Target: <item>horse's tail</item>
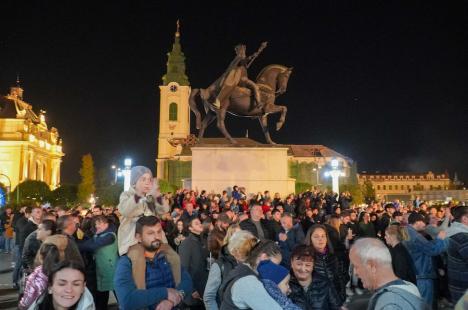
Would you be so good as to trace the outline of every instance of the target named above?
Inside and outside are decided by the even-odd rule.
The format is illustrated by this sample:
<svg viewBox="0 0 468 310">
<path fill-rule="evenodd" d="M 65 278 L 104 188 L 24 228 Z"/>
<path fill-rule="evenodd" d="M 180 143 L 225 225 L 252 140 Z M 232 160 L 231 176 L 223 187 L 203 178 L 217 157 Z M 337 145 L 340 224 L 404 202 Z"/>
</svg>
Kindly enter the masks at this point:
<svg viewBox="0 0 468 310">
<path fill-rule="evenodd" d="M 191 111 L 195 114 L 196 120 L 196 128 L 199 129 L 201 128 L 201 116 L 200 112 L 197 107 L 196 96 L 200 94 L 200 89 L 192 89 L 191 92 L 189 99 L 189 104 Z"/>
</svg>

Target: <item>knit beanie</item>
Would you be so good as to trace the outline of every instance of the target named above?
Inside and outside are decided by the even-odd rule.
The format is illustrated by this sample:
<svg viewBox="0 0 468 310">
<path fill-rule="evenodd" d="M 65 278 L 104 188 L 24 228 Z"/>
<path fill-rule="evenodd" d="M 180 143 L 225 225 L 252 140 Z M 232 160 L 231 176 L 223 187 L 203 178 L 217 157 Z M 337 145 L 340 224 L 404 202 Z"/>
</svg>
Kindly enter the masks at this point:
<svg viewBox="0 0 468 310">
<path fill-rule="evenodd" d="M 142 177 L 144 174 L 149 173 L 151 176 L 152 178 L 152 173 L 150 169 L 144 166 L 136 166 L 132 167 L 130 175 L 130 186 L 134 187 L 140 177 Z"/>
<path fill-rule="evenodd" d="M 285 279 L 285 278 L 289 273 L 288 269 L 280 265 L 275 264 L 269 260 L 265 260 L 260 262 L 257 268 L 257 270 L 261 279 L 267 279 L 272 281 L 278 284 Z"/>
</svg>

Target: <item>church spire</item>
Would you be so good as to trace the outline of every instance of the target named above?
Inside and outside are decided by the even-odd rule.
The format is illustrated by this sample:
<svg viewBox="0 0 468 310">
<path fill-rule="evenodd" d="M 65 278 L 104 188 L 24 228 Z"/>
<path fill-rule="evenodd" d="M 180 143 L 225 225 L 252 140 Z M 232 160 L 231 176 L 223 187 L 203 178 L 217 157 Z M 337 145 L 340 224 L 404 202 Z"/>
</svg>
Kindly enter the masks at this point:
<svg viewBox="0 0 468 310">
<path fill-rule="evenodd" d="M 181 49 L 180 40 L 180 24 L 178 19 L 176 22 L 177 27 L 174 40 L 174 43 L 172 47 L 172 51 L 168 53 L 167 70 L 166 74 L 162 77 L 163 85 L 167 85 L 171 82 L 176 82 L 182 86 L 186 86 L 190 85 L 187 75 L 185 73 L 185 58 L 184 54 Z"/>
</svg>

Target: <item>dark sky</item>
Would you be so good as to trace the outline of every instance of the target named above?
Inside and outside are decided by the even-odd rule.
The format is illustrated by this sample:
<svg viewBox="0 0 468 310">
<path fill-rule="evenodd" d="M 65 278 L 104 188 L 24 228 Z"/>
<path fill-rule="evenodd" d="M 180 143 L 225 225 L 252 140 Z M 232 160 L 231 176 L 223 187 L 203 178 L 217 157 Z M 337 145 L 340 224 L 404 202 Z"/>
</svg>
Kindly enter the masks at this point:
<svg viewBox="0 0 468 310">
<path fill-rule="evenodd" d="M 91 152 L 98 168 L 106 168 L 130 155 L 136 163 L 155 168 L 159 105 L 159 86 L 166 69 L 166 53 L 171 49 L 177 17 L 181 19 L 182 47 L 186 57 L 187 71 L 192 87 L 206 87 L 222 73 L 234 56 L 233 46 L 241 42 L 247 44 L 248 53 L 254 52 L 262 41 L 269 41 L 269 45 L 256 60 L 249 73 L 252 79 L 266 64 L 277 63 L 295 67 L 287 93 L 276 100 L 288 107 L 287 121 L 282 129 L 272 135 L 275 142 L 287 144 L 324 144 L 356 160 L 360 170 L 401 171 L 457 171 L 460 177 L 468 180 L 468 108 L 468 5 L 466 1 L 326 1 L 218 1 L 218 5 L 201 1 L 2 1 L 0 5 L 0 93 L 6 94 L 19 71 L 25 92 L 25 100 L 33 104 L 34 108 L 47 110 L 48 125 L 58 128 L 64 142 L 62 182 L 78 182 L 81 155 Z M 264 141 L 257 121 L 228 118 L 226 126 L 234 136 L 244 136 L 247 127 L 251 138 Z M 207 135 L 213 137 L 221 135 L 213 125 Z M 272 131 L 278 116 L 273 116 L 270 121 Z"/>
</svg>

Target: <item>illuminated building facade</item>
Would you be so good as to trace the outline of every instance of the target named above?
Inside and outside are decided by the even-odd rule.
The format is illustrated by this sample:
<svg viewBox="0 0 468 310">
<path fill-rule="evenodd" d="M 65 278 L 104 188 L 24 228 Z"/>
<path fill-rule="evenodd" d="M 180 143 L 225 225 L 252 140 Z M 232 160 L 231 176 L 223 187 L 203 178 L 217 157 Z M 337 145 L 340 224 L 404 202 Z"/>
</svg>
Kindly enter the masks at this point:
<svg viewBox="0 0 468 310">
<path fill-rule="evenodd" d="M 367 181 L 371 182 L 375 191 L 377 198 L 388 200 L 409 198 L 422 192 L 429 191 L 439 191 L 448 190 L 450 185 L 450 180 L 447 173 L 441 173 L 437 174 L 430 171 L 426 173 L 390 172 L 392 173 L 372 173 L 362 172 L 358 174 L 359 183 L 362 184 Z"/>
<path fill-rule="evenodd" d="M 58 187 L 60 183 L 60 167 L 64 154 L 62 151 L 62 143 L 57 129 L 52 126 L 49 130 L 45 117 L 44 110 L 37 114 L 33 111 L 32 106 L 23 100 L 23 89 L 18 85 L 10 88 L 10 93 L 5 96 L 0 96 L 0 182 L 12 190 L 20 183 L 26 180 L 38 180 L 43 181 L 49 185 L 52 190 Z"/>
</svg>

